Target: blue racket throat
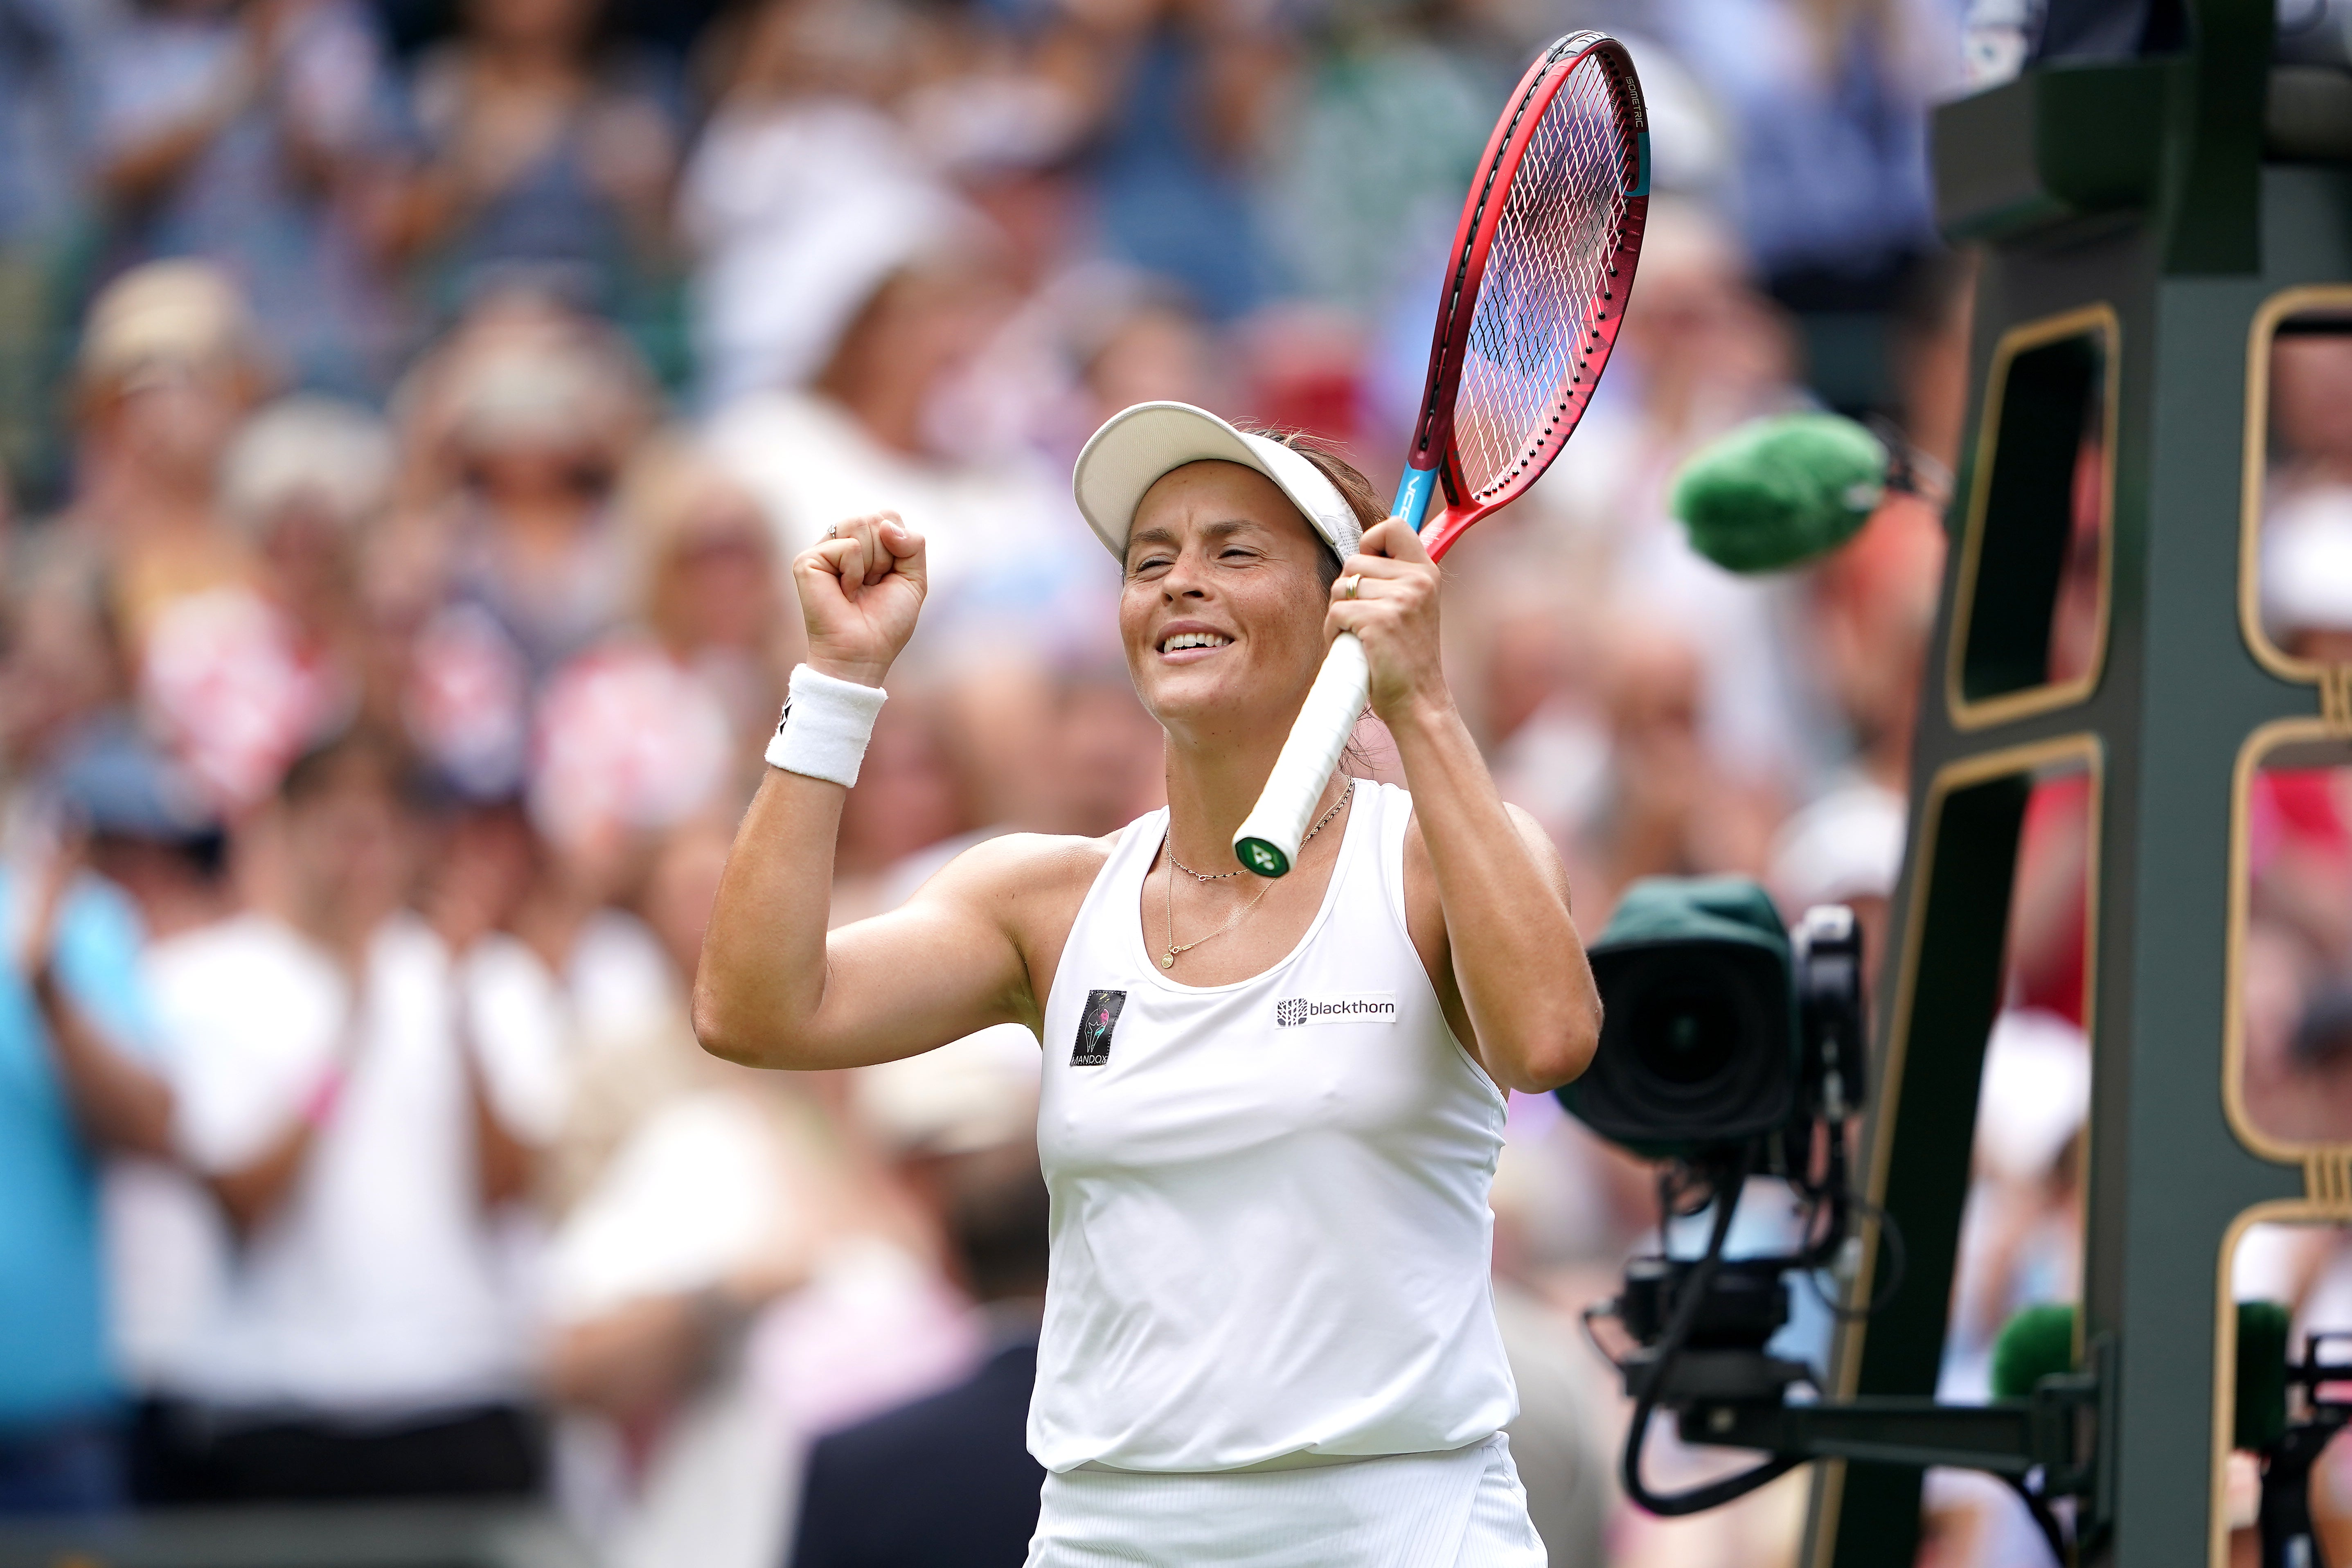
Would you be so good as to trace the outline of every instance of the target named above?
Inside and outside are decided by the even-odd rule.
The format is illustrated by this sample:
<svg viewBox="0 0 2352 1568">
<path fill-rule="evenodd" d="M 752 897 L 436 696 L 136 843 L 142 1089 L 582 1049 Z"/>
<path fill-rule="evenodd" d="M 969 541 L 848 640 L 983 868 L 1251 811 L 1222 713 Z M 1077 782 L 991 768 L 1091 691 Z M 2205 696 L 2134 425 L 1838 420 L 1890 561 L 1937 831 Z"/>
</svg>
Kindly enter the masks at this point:
<svg viewBox="0 0 2352 1568">
<path fill-rule="evenodd" d="M 1404 472 L 1391 512 L 1406 521 L 1417 533 L 1423 530 L 1435 490 L 1438 474 L 1434 468 L 1425 469 L 1408 467 Z"/>
</svg>

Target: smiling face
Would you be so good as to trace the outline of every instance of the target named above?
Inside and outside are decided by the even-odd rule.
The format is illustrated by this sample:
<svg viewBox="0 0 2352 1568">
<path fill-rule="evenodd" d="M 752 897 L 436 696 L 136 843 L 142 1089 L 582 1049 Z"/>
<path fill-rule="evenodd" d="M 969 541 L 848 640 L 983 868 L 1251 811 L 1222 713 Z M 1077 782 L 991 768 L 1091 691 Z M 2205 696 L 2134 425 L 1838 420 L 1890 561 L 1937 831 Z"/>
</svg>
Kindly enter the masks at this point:
<svg viewBox="0 0 2352 1568">
<path fill-rule="evenodd" d="M 1263 724 L 1287 727 L 1323 659 L 1323 630 L 1334 561 L 1329 551 L 1276 485 L 1252 468 L 1206 459 L 1171 470 L 1154 484 L 1139 504 L 1128 543 L 1120 616 L 1122 639 L 1135 687 L 1146 709 L 1173 733 L 1228 733 Z"/>
</svg>

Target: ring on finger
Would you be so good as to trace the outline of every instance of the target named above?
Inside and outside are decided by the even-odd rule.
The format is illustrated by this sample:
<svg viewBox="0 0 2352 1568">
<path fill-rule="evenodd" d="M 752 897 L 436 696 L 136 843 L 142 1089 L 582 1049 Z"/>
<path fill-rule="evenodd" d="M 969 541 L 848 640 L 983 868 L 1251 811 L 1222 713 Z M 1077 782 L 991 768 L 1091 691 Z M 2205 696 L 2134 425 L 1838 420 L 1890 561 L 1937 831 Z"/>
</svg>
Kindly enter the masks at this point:
<svg viewBox="0 0 2352 1568">
<path fill-rule="evenodd" d="M 829 540 L 835 538 L 838 533 L 838 523 L 833 525 L 829 525 L 824 533 L 824 538 Z"/>
<path fill-rule="evenodd" d="M 1359 595 L 1361 581 L 1361 574 L 1349 574 L 1342 579 L 1340 584 L 1343 597 L 1355 600 Z"/>
</svg>

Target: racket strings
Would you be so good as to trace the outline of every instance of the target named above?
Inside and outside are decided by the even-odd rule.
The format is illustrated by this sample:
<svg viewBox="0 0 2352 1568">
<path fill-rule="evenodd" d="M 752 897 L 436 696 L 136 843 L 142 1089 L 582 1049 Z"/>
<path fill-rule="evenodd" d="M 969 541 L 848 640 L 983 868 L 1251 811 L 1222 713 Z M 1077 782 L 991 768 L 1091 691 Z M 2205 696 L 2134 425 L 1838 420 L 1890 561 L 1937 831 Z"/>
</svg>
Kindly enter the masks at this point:
<svg viewBox="0 0 2352 1568">
<path fill-rule="evenodd" d="M 1468 331 L 1454 411 L 1454 444 L 1472 497 L 1484 500 L 1533 461 L 1548 437 L 1564 437 L 1606 357 L 1606 341 L 1598 324 L 1623 294 L 1614 273 L 1628 205 L 1627 150 L 1613 84 L 1599 62 L 1589 56 L 1574 68 L 1538 121 L 1506 197 Z"/>
</svg>

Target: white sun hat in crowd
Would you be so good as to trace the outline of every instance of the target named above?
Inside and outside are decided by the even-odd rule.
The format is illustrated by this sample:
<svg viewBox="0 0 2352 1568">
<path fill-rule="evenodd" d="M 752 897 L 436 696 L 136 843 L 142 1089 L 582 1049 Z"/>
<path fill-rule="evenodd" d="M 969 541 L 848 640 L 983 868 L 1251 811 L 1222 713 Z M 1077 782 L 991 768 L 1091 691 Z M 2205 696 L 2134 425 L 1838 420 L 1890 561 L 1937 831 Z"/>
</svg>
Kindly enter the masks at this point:
<svg viewBox="0 0 2352 1568">
<path fill-rule="evenodd" d="M 2274 637 L 2286 642 L 2298 632 L 2352 630 L 2352 489 L 2327 485 L 2307 490 L 2277 507 L 2264 523 L 2261 583 L 2264 620 Z"/>
<path fill-rule="evenodd" d="M 1091 437 L 1076 460 L 1072 485 L 1078 509 L 1115 557 L 1123 563 L 1135 510 L 1152 484 L 1172 469 L 1199 460 L 1224 460 L 1255 469 L 1277 485 L 1342 560 L 1357 551 L 1363 528 L 1338 488 L 1307 458 L 1272 439 L 1245 433 L 1204 409 L 1179 402 L 1153 402 L 1135 405 L 1112 416 Z"/>
<path fill-rule="evenodd" d="M 974 1152 L 1034 1134 L 1041 1061 L 1036 1037 L 1020 1026 L 1001 1024 L 924 1054 L 858 1069 L 852 1081 L 852 1100 L 860 1121 L 893 1153 L 941 1155 Z"/>
</svg>

